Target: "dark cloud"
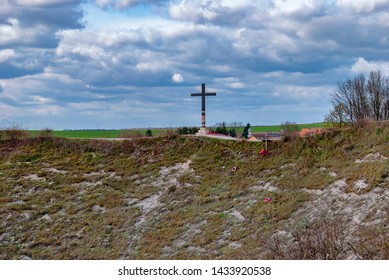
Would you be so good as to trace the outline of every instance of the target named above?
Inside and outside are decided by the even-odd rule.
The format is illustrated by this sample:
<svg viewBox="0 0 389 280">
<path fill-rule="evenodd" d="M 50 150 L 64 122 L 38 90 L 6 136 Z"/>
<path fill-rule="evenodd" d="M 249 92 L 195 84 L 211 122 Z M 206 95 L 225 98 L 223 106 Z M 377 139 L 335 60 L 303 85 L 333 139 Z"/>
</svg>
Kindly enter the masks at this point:
<svg viewBox="0 0 389 280">
<path fill-rule="evenodd" d="M 53 30 L 70 29 L 83 28 L 84 26 L 81 20 L 83 16 L 81 9 L 76 5 L 69 5 L 64 5 L 54 6 L 49 8 L 31 9 L 21 9 L 17 16 L 21 19 L 22 27 L 41 24 L 45 25 L 49 25 Z"/>
<path fill-rule="evenodd" d="M 81 1 L 76 1 L 70 0 L 68 1 L 16 1 L 6 2 L 0 12 L 0 35 L 4 38 L 0 42 L 0 46 L 5 47 L 20 47 L 22 46 L 40 48 L 56 48 L 57 42 L 55 34 L 58 30 L 81 28 L 83 27 L 82 20 L 83 14 L 80 8 Z"/>
<path fill-rule="evenodd" d="M 45 67 L 53 62 L 53 54 L 47 55 L 42 53 L 48 53 L 50 49 L 55 49 L 58 45 L 58 39 L 56 35 L 60 30 L 79 29 L 83 27 L 82 22 L 83 14 L 80 8 L 81 1 L 69 0 L 46 1 L 40 0 L 38 1 L 16 0 L 14 1 L 3 1 L 0 11 L 0 53 L 3 49 L 12 51 L 13 55 L 8 61 L 1 61 L 0 79 L 7 79 L 32 75 L 43 72 Z"/>
<path fill-rule="evenodd" d="M 7 79 L 11 78 L 20 77 L 28 75 L 32 75 L 38 73 L 39 73 L 43 70 L 41 69 L 28 69 L 24 68 L 16 67 L 14 65 L 7 63 L 0 63 L 0 79 Z"/>
<path fill-rule="evenodd" d="M 7 55 L 3 58 L 3 62 L 0 61 L 0 79 L 9 79 L 28 75 L 32 75 L 43 72 L 45 68 L 48 64 L 52 63 L 54 56 L 53 50 L 48 49 L 26 48 L 20 48 L 15 51 L 8 49 L 2 52 L 9 55 L 7 60 Z M 2 53 L 0 50 L 0 58 Z"/>
</svg>

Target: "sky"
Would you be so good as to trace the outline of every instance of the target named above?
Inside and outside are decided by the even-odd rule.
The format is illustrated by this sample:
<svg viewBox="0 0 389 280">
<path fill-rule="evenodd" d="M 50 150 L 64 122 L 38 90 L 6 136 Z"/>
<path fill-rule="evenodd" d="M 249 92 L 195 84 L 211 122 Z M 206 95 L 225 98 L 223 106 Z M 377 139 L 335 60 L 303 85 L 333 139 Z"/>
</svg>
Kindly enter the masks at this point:
<svg viewBox="0 0 389 280">
<path fill-rule="evenodd" d="M 265 0 L 261 1 L 247 0 L 167 0 L 0 0 L 0 127 L 16 124 L 28 129 L 111 129 L 149 127 L 201 126 L 201 98 L 189 95 L 201 91 L 201 83 L 205 83 L 207 92 L 216 92 L 218 96 L 206 98 L 207 125 L 213 125 L 219 122 L 239 122 L 260 125 L 279 124 L 286 121 L 300 123 L 322 122 L 332 106 L 330 100 L 338 82 L 362 73 L 367 75 L 370 71 L 379 70 L 385 75 L 389 75 L 389 0 Z"/>
</svg>

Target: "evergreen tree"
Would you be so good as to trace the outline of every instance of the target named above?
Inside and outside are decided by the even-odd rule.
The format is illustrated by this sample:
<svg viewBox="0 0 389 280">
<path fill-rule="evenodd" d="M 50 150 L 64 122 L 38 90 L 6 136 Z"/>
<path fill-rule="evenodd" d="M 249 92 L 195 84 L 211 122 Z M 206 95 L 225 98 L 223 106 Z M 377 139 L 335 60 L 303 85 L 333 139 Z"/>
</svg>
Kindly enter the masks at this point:
<svg viewBox="0 0 389 280">
<path fill-rule="evenodd" d="M 232 128 L 230 129 L 228 134 L 232 137 L 236 137 L 236 132 L 235 128 Z"/>
<path fill-rule="evenodd" d="M 242 137 L 245 139 L 247 139 L 249 137 L 250 129 L 251 126 L 250 123 L 247 123 L 247 124 L 242 133 Z"/>
<path fill-rule="evenodd" d="M 226 123 L 224 122 L 222 122 L 221 130 L 221 134 L 227 135 L 228 133 L 226 127 Z"/>
</svg>

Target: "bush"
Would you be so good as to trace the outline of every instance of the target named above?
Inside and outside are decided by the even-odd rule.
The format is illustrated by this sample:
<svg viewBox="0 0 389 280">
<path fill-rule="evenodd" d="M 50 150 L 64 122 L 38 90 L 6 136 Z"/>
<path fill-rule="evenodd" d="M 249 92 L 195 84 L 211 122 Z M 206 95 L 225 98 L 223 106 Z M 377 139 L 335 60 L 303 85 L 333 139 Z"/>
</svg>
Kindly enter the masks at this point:
<svg viewBox="0 0 389 280">
<path fill-rule="evenodd" d="M 18 141 L 29 137 L 31 135 L 25 130 L 23 130 L 20 124 L 13 123 L 8 125 L 10 126 L 6 128 L 1 131 L 0 138 L 1 139 L 9 140 L 14 141 Z"/>
<path fill-rule="evenodd" d="M 218 134 L 227 135 L 231 136 L 232 137 L 236 137 L 237 134 L 235 128 L 233 127 L 229 129 L 227 129 L 227 127 L 226 122 L 221 122 L 223 123 L 218 123 L 216 127 L 210 128 L 210 132 Z M 235 124 L 237 123 L 233 123 L 231 124 Z"/>
<path fill-rule="evenodd" d="M 45 128 L 38 133 L 38 137 L 53 137 L 53 129 L 49 128 Z"/>
<path fill-rule="evenodd" d="M 373 119 L 369 118 L 360 118 L 362 119 L 358 119 L 353 125 L 355 128 L 360 129 L 364 129 L 369 128 L 375 125 L 375 121 Z"/>
<path fill-rule="evenodd" d="M 7 139 L 12 140 L 19 140 L 24 139 L 29 137 L 29 133 L 27 131 L 18 129 L 6 129 L 5 132 Z"/>
<path fill-rule="evenodd" d="M 348 233 L 345 221 L 338 219 L 332 220 L 324 220 L 310 225 L 306 225 L 304 229 L 293 230 L 289 235 L 274 235 L 269 240 L 266 246 L 268 250 L 268 257 L 272 259 L 295 259 L 304 260 L 308 259 L 315 260 L 319 259 L 326 260 L 335 260 L 341 258 L 341 254 L 347 250 L 347 237 Z"/>
<path fill-rule="evenodd" d="M 176 130 L 177 133 L 183 135 L 188 135 L 195 134 L 197 133 L 199 129 L 196 127 L 188 127 L 184 126 L 186 127 L 181 127 Z"/>
<path fill-rule="evenodd" d="M 216 133 L 226 135 L 228 134 L 225 122 L 223 122 L 220 127 L 219 125 L 215 130 Z"/>
<path fill-rule="evenodd" d="M 231 128 L 230 130 L 229 128 L 228 134 L 232 137 L 236 137 L 237 134 L 235 128 Z"/>
<path fill-rule="evenodd" d="M 291 122 L 287 121 L 283 123 L 281 123 L 281 131 L 284 138 L 284 141 L 287 142 L 299 136 L 299 129 L 296 123 L 295 122 Z"/>
</svg>

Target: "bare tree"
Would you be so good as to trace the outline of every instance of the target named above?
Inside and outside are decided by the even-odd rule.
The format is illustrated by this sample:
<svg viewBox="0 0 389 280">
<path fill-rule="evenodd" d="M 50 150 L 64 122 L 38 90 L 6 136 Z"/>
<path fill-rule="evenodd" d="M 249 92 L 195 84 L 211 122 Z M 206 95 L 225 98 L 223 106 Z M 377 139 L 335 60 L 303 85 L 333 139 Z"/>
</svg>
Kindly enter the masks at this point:
<svg viewBox="0 0 389 280">
<path fill-rule="evenodd" d="M 383 115 L 383 119 L 385 120 L 389 120 L 389 77 L 386 77 L 384 80 L 384 90 L 383 88 L 384 94 L 384 98 Z"/>
<path fill-rule="evenodd" d="M 355 112 L 354 104 L 353 81 L 349 78 L 342 82 L 338 82 L 338 85 L 336 90 L 332 96 L 332 102 L 334 107 L 338 105 L 339 104 L 341 104 L 344 111 L 350 120 L 352 122 L 356 121 L 355 119 L 355 115 L 354 110 Z"/>
<path fill-rule="evenodd" d="M 354 78 L 352 82 L 353 86 L 353 109 L 355 121 L 369 117 L 369 108 L 367 96 L 366 91 L 365 81 L 366 81 L 365 77 L 362 73 Z"/>
<path fill-rule="evenodd" d="M 290 138 L 294 138 L 294 137 L 298 136 L 299 129 L 297 124 L 294 122 L 284 121 L 286 122 L 281 123 L 281 125 L 280 129 L 284 137 Z"/>
<path fill-rule="evenodd" d="M 383 119 L 384 105 L 384 99 L 385 101 L 384 92 L 384 79 L 382 76 L 380 71 L 372 71 L 369 75 L 369 79 L 367 83 L 367 88 L 369 104 L 371 116 L 374 120 L 378 121 Z"/>
<path fill-rule="evenodd" d="M 353 123 L 366 118 L 372 118 L 377 121 L 384 120 L 389 120 L 389 78 L 383 77 L 380 71 L 371 71 L 367 81 L 363 74 L 358 75 L 352 79 L 348 77 L 345 81 L 339 82 L 337 88 L 333 94 L 331 100 L 334 107 L 327 117 L 333 118 L 335 115 L 341 111 L 337 110 L 341 107 L 344 118 Z"/>
<path fill-rule="evenodd" d="M 334 127 L 338 128 L 342 128 L 345 124 L 349 122 L 348 116 L 346 115 L 345 110 L 343 104 L 338 104 L 334 106 L 334 107 L 325 117 L 325 122 L 328 123 L 332 124 Z"/>
</svg>

